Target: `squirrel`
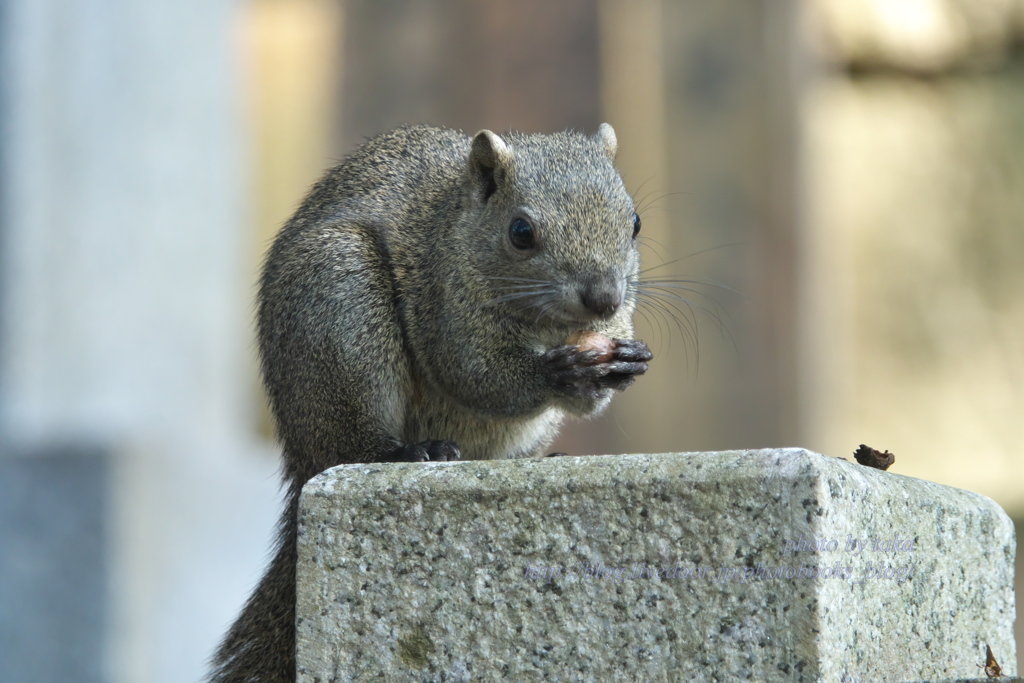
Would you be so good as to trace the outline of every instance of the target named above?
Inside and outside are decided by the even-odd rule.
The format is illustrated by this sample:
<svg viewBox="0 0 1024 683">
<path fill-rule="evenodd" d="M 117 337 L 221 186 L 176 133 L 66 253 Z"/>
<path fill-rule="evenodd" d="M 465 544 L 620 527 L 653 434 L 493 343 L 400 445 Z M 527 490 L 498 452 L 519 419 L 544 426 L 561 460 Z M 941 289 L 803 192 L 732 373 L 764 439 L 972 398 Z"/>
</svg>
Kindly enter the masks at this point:
<svg viewBox="0 0 1024 683">
<path fill-rule="evenodd" d="M 642 222 L 613 162 L 618 145 L 612 126 L 603 123 L 593 137 L 570 131 L 550 135 L 480 132 L 471 138 L 462 132 L 425 126 L 404 127 L 371 139 L 317 182 L 270 247 L 261 275 L 257 320 L 262 373 L 283 453 L 286 502 L 270 567 L 214 655 L 211 682 L 294 681 L 298 499 L 302 486 L 315 475 L 339 463 L 518 458 L 543 455 L 567 415 L 586 417 L 600 413 L 612 396 L 646 371 L 652 356 L 644 342 L 632 339 L 639 268 L 637 237 Z M 584 328 L 613 338 L 611 358 L 565 342 L 567 335 Z"/>
</svg>

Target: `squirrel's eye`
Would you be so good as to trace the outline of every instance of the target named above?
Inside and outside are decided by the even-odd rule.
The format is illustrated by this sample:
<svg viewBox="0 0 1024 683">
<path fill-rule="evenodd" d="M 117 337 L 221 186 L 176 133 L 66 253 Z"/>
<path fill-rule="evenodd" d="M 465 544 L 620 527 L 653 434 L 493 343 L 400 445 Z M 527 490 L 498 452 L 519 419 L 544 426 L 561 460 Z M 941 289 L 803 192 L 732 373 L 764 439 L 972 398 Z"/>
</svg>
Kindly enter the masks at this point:
<svg viewBox="0 0 1024 683">
<path fill-rule="evenodd" d="M 522 218 L 516 218 L 512 223 L 509 230 L 509 236 L 511 244 L 517 249 L 524 250 L 532 248 L 535 243 L 533 228 L 528 221 Z"/>
<path fill-rule="evenodd" d="M 638 214 L 634 212 L 633 221 L 633 238 L 635 239 L 639 233 L 641 229 L 641 220 Z"/>
</svg>

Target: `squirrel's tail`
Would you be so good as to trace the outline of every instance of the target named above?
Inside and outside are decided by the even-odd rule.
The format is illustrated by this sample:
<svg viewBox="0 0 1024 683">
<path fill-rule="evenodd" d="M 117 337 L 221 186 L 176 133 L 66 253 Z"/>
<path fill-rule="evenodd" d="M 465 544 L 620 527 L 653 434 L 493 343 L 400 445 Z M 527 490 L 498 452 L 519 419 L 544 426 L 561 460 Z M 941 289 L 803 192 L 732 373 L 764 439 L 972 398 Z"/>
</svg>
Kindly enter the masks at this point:
<svg viewBox="0 0 1024 683">
<path fill-rule="evenodd" d="M 292 492 L 279 525 L 276 553 L 266 573 L 221 644 L 212 661 L 213 669 L 209 679 L 210 683 L 293 683 L 296 679 L 295 656 L 295 615 L 296 593 L 295 579 L 297 556 L 297 518 L 298 492 Z"/>
</svg>

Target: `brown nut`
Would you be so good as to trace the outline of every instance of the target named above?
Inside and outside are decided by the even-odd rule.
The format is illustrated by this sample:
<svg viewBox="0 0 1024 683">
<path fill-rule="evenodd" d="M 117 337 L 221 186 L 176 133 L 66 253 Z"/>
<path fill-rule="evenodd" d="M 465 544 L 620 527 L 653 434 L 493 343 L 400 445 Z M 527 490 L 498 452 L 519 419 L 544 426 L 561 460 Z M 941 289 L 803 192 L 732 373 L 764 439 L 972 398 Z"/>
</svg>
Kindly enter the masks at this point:
<svg viewBox="0 0 1024 683">
<path fill-rule="evenodd" d="M 606 363 L 612 360 L 614 350 L 616 345 L 613 340 L 597 332 L 588 330 L 581 330 L 569 336 L 566 340 L 566 344 L 577 346 L 581 352 L 594 351 L 598 352 L 598 356 L 589 364 L 595 364 Z"/>
</svg>

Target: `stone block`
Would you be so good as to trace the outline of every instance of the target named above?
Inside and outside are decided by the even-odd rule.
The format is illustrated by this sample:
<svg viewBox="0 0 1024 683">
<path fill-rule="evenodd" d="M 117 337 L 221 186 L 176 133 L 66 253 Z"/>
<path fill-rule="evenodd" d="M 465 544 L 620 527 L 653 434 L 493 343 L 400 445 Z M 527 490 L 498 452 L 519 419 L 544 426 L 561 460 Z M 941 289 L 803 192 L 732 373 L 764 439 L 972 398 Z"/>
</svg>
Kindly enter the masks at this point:
<svg viewBox="0 0 1024 683">
<path fill-rule="evenodd" d="M 626 680 L 913 681 L 978 677 L 988 643 L 1007 675 L 1015 671 L 1013 571 L 1014 526 L 997 504 L 981 495 L 796 449 L 704 453 L 573 457 L 486 462 L 343 465 L 309 481 L 300 502 L 297 630 L 298 681 L 362 680 L 417 681 L 521 680 L 580 681 Z"/>
</svg>

